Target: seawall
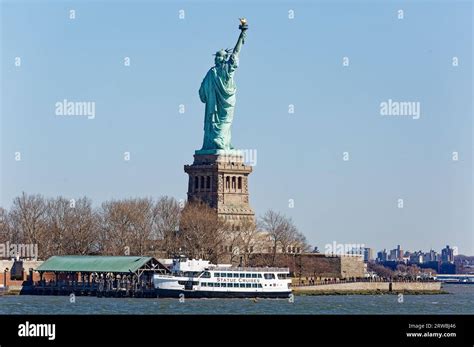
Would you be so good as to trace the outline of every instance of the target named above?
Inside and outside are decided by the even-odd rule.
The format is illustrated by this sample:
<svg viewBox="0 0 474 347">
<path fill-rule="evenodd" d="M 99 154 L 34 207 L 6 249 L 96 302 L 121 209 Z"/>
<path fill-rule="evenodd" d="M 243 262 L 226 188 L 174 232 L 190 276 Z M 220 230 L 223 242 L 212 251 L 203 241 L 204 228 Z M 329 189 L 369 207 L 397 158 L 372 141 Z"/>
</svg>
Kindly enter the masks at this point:
<svg viewBox="0 0 474 347">
<path fill-rule="evenodd" d="M 409 294 L 441 294 L 446 292 L 441 291 L 441 282 L 353 282 L 349 283 L 343 283 L 293 287 L 293 293 L 297 295 L 326 295 L 349 294 L 396 294 L 400 293 Z"/>
</svg>

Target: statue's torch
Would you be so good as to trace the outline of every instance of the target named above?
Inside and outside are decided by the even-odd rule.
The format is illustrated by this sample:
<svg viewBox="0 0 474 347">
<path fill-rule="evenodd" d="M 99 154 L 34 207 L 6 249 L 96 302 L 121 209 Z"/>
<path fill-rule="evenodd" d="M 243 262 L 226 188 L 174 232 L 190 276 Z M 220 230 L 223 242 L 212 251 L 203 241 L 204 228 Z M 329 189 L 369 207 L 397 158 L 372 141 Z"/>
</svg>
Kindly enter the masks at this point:
<svg viewBox="0 0 474 347">
<path fill-rule="evenodd" d="M 240 22 L 239 28 L 242 32 L 243 36 L 242 42 L 243 44 L 245 43 L 244 39 L 245 35 L 245 32 L 248 28 L 247 20 L 244 18 L 239 18 Z"/>
<path fill-rule="evenodd" d="M 248 29 L 248 27 L 247 20 L 244 18 L 239 18 L 241 24 L 239 25 L 239 29 L 243 31 Z"/>
</svg>

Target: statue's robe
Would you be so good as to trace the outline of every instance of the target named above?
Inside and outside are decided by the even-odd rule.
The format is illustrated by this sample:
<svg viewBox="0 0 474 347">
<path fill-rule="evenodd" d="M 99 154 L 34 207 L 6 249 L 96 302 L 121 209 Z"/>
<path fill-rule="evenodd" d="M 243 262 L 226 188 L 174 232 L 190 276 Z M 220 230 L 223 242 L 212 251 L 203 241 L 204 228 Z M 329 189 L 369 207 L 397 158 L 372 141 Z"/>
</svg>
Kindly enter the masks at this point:
<svg viewBox="0 0 474 347">
<path fill-rule="evenodd" d="M 218 67 L 214 66 L 209 70 L 201 84 L 199 91 L 199 95 L 202 102 L 206 104 L 205 108 L 204 131 L 204 138 L 202 150 L 219 149 L 227 150 L 233 148 L 231 144 L 231 124 L 233 119 L 234 113 L 236 88 L 233 77 L 235 69 L 238 67 L 238 57 L 232 54 L 227 61 Z"/>
</svg>

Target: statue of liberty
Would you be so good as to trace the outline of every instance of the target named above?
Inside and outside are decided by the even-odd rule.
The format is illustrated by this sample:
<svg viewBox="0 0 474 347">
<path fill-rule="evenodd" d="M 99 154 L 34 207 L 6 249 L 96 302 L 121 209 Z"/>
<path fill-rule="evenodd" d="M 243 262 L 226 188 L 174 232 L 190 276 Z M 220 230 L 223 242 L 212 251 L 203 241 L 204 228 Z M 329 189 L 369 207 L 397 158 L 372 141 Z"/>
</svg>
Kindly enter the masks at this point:
<svg viewBox="0 0 474 347">
<path fill-rule="evenodd" d="M 239 54 L 246 35 L 246 31 L 248 27 L 246 20 L 242 18 L 239 28 L 241 32 L 234 49 L 219 50 L 215 55 L 215 66 L 209 70 L 201 84 L 199 91 L 200 100 L 205 104 L 204 133 L 203 148 L 195 153 L 199 154 L 216 154 L 219 152 L 230 152 L 233 148 L 231 141 L 231 127 L 234 115 L 236 87 L 233 77 L 239 63 Z"/>
</svg>

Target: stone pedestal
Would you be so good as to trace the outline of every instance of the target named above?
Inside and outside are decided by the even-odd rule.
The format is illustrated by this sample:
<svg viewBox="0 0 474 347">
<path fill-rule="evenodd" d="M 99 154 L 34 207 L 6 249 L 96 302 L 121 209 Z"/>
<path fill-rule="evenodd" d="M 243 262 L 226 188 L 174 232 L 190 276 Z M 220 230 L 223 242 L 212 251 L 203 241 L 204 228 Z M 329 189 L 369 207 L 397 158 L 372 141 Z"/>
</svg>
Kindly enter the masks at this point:
<svg viewBox="0 0 474 347">
<path fill-rule="evenodd" d="M 249 204 L 248 177 L 252 171 L 252 167 L 244 164 L 243 156 L 237 151 L 233 151 L 229 153 L 207 154 L 201 154 L 198 150 L 194 157 L 194 161 L 192 165 L 184 165 L 184 171 L 189 175 L 188 192 L 188 201 L 193 201 L 200 200 L 206 203 L 217 211 L 219 217 L 229 222 L 232 229 L 240 229 L 239 225 L 245 219 L 254 221 L 255 214 Z"/>
</svg>

